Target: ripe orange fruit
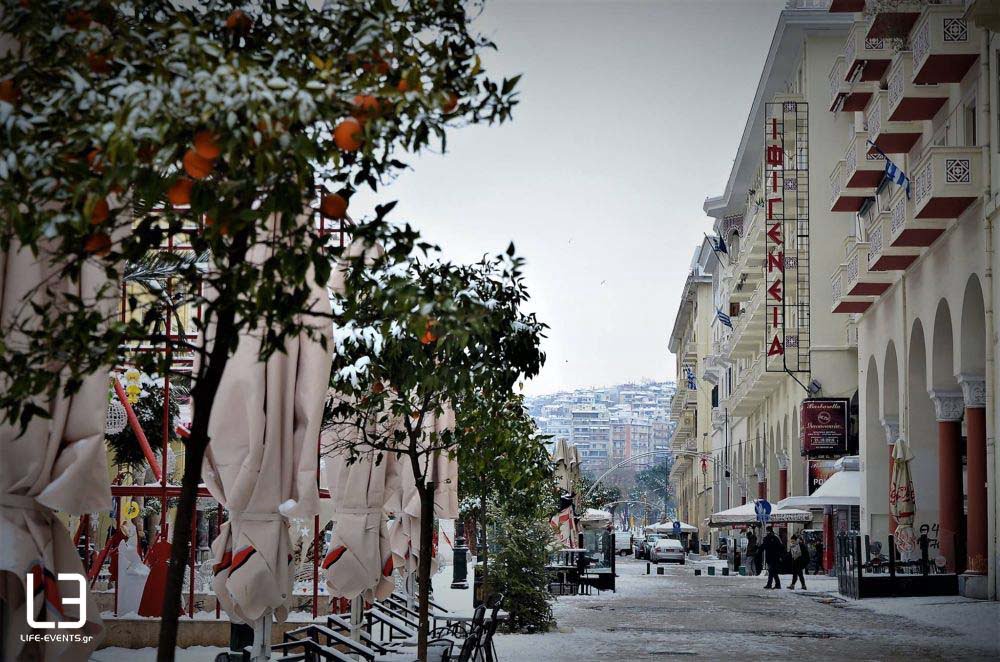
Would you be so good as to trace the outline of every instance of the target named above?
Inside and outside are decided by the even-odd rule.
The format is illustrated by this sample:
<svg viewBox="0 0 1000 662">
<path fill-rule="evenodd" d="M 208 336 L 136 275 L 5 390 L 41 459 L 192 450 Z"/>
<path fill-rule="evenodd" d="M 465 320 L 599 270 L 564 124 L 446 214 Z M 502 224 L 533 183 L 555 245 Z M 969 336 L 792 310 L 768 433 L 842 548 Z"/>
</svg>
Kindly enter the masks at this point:
<svg viewBox="0 0 1000 662">
<path fill-rule="evenodd" d="M 380 111 L 380 104 L 377 98 L 372 95 L 363 95 L 359 94 L 354 97 L 352 103 L 354 109 L 351 114 L 360 121 L 376 116 Z"/>
<path fill-rule="evenodd" d="M 322 196 L 320 210 L 325 217 L 333 219 L 342 219 L 346 214 L 348 206 L 348 201 L 341 195 L 335 193 Z"/>
<path fill-rule="evenodd" d="M 252 25 L 252 21 L 248 15 L 241 10 L 237 9 L 232 12 L 227 18 L 225 22 L 225 26 L 228 30 L 243 34 L 247 33 L 250 29 Z"/>
<path fill-rule="evenodd" d="M 362 146 L 363 132 L 362 125 L 354 118 L 348 118 L 343 120 L 335 127 L 334 134 L 334 140 L 336 145 L 342 150 L 352 152 L 357 150 Z"/>
<path fill-rule="evenodd" d="M 447 99 L 442 107 L 443 112 L 447 114 L 452 113 L 456 109 L 459 99 L 458 95 L 454 93 L 450 93 Z"/>
<path fill-rule="evenodd" d="M 397 84 L 397 90 L 400 92 L 407 92 L 410 88 L 408 81 L 403 77 Z"/>
<path fill-rule="evenodd" d="M 203 179 L 209 175 L 213 169 L 213 163 L 200 155 L 193 149 L 189 149 L 185 154 L 183 158 L 183 166 L 186 173 L 191 177 L 198 180 Z"/>
<path fill-rule="evenodd" d="M 86 162 L 91 170 L 96 173 L 100 173 L 104 171 L 104 166 L 103 159 L 101 156 L 101 152 L 100 148 L 94 148 L 86 155 Z"/>
<path fill-rule="evenodd" d="M 0 82 L 0 100 L 13 104 L 17 101 L 19 94 L 13 79 L 6 79 L 1 81 Z"/>
<path fill-rule="evenodd" d="M 167 192 L 167 197 L 172 206 L 176 207 L 190 204 L 193 183 L 189 178 L 181 177 L 174 182 L 169 188 Z"/>
<path fill-rule="evenodd" d="M 196 133 L 193 143 L 194 148 L 198 155 L 208 160 L 213 160 L 219 157 L 221 153 L 221 149 L 218 144 L 216 135 L 207 130 L 203 130 Z"/>
<path fill-rule="evenodd" d="M 90 52 L 87 56 L 87 62 L 92 72 L 96 74 L 107 74 L 111 72 L 111 68 L 110 63 L 107 57 L 103 55 Z"/>
<path fill-rule="evenodd" d="M 84 250 L 88 253 L 103 257 L 110 253 L 111 245 L 111 240 L 109 235 L 104 232 L 97 232 L 90 235 L 85 239 L 84 246 Z"/>
<path fill-rule="evenodd" d="M 436 320 L 427 320 L 425 327 L 425 331 L 420 340 L 421 343 L 426 345 L 435 342 L 438 338 L 437 334 L 434 333 L 433 328 L 437 324 Z"/>
<path fill-rule="evenodd" d="M 381 394 L 385 389 L 384 385 L 380 382 L 376 382 L 373 386 L 372 389 L 375 394 Z"/>
<path fill-rule="evenodd" d="M 99 225 L 106 221 L 109 215 L 109 204 L 105 198 L 101 198 L 95 203 L 91 212 L 90 221 L 92 225 Z"/>
<path fill-rule="evenodd" d="M 219 235 L 226 236 L 229 234 L 229 223 L 224 220 L 219 223 L 218 228 Z M 206 214 L 204 218 L 204 225 L 206 228 L 215 226 L 216 222 L 214 218 Z"/>
</svg>

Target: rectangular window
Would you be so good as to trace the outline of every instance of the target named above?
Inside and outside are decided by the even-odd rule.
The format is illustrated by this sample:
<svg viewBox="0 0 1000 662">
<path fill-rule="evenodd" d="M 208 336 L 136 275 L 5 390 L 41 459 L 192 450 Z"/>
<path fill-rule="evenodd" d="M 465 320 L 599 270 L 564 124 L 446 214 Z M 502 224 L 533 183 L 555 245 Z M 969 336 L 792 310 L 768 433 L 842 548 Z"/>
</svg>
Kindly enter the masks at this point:
<svg viewBox="0 0 1000 662">
<path fill-rule="evenodd" d="M 977 129 L 976 124 L 977 117 L 975 100 L 972 100 L 965 108 L 964 112 L 965 146 L 971 147 L 977 145 Z"/>
</svg>

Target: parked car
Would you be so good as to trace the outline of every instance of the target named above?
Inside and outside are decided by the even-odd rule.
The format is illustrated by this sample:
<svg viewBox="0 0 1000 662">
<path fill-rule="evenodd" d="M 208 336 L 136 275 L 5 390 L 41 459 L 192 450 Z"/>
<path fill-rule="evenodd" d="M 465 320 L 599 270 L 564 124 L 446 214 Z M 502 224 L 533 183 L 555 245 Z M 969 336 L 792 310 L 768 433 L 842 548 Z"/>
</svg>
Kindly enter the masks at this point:
<svg viewBox="0 0 1000 662">
<path fill-rule="evenodd" d="M 648 534 L 643 538 L 639 538 L 636 544 L 635 551 L 635 559 L 649 559 L 650 557 L 649 553 L 652 546 L 655 542 L 663 537 L 663 536 L 656 534 Z"/>
<path fill-rule="evenodd" d="M 633 549 L 633 536 L 630 532 L 624 531 L 615 531 L 615 553 L 622 556 L 632 553 Z"/>
<path fill-rule="evenodd" d="M 666 562 L 676 562 L 684 566 L 686 558 L 684 549 L 682 544 L 679 540 L 666 538 L 662 538 L 655 542 L 650 551 L 650 559 L 653 563 Z"/>
</svg>

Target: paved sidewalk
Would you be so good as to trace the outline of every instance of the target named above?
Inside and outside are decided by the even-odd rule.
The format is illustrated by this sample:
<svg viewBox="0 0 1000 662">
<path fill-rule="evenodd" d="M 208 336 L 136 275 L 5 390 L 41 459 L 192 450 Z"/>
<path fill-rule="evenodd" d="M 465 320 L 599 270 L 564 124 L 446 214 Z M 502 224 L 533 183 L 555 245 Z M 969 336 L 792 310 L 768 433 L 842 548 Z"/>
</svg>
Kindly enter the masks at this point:
<svg viewBox="0 0 1000 662">
<path fill-rule="evenodd" d="M 835 578 L 807 576 L 809 591 L 764 590 L 765 577 L 694 576 L 694 569 L 704 563 L 665 566 L 665 575 L 645 575 L 645 562 L 628 559 L 618 563 L 618 593 L 560 597 L 554 606 L 559 631 L 538 635 L 508 635 L 497 637 L 501 661 L 579 661 L 605 659 L 629 660 L 660 659 L 675 656 L 700 656 L 704 659 L 831 659 L 854 660 L 997 659 L 1000 655 L 1000 605 L 954 598 L 860 601 L 848 601 L 837 596 Z M 782 585 L 787 587 L 790 577 L 782 577 Z"/>
</svg>

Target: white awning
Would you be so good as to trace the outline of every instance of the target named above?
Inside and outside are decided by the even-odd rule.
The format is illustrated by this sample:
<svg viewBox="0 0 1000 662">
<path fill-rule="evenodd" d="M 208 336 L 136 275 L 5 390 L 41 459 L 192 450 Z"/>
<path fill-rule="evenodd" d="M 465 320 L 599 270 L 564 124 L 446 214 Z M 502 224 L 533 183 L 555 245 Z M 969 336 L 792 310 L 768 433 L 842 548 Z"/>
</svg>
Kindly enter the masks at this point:
<svg viewBox="0 0 1000 662">
<path fill-rule="evenodd" d="M 666 521 L 668 522 L 658 523 L 644 527 L 645 532 L 658 533 L 673 533 L 674 529 L 674 521 Z M 681 528 L 681 532 L 693 533 L 698 531 L 697 527 L 680 521 Z"/>
<path fill-rule="evenodd" d="M 600 528 L 604 528 L 611 525 L 612 517 L 610 513 L 606 511 L 588 508 L 584 514 L 579 519 L 581 527 L 589 529 Z"/>
<path fill-rule="evenodd" d="M 843 470 L 835 473 L 822 484 L 811 496 L 793 496 L 785 498 L 776 505 L 780 508 L 821 508 L 825 506 L 860 506 L 861 473 L 859 471 Z"/>
<path fill-rule="evenodd" d="M 713 527 L 719 527 L 743 524 L 751 524 L 757 522 L 755 507 L 755 502 L 750 502 L 727 510 L 712 514 L 709 519 L 709 525 Z M 807 511 L 781 507 L 781 504 L 775 504 L 769 516 L 769 523 L 806 522 L 812 521 L 812 514 Z"/>
</svg>

